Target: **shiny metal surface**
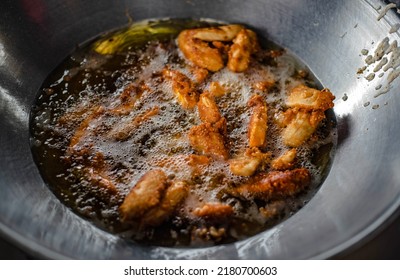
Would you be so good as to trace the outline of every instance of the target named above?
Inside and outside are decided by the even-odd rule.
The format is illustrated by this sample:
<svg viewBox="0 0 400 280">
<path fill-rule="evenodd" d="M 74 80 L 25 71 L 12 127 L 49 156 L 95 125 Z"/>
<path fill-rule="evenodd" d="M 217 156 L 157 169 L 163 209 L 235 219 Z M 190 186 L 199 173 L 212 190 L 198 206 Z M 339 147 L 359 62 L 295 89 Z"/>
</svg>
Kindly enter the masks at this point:
<svg viewBox="0 0 400 280">
<path fill-rule="evenodd" d="M 398 108 L 400 109 L 399 80 L 395 80 L 387 94 L 374 98 L 377 80 L 370 82 L 356 74 L 358 68 L 364 65 L 364 57 L 359 54 L 362 48 L 373 50 L 377 43 L 388 35 L 391 41 L 399 38 L 398 32 L 389 35 L 390 26 L 399 21 L 394 9 L 378 22 L 376 7 L 385 4 L 379 1 L 257 0 L 174 1 L 139 0 L 133 1 L 22 0 L 18 1 L 1 1 L 0 9 L 0 232 L 26 250 L 41 257 L 54 258 L 113 259 L 298 259 L 330 257 L 352 246 L 380 227 L 400 206 L 400 126 Z M 130 21 L 162 17 L 200 17 L 247 24 L 277 43 L 289 49 L 307 64 L 323 84 L 337 96 L 334 109 L 338 123 L 338 144 L 330 173 L 315 197 L 301 210 L 289 219 L 272 229 L 246 240 L 228 245 L 197 249 L 177 249 L 141 246 L 124 240 L 100 230 L 79 217 L 59 202 L 43 182 L 32 159 L 29 144 L 29 112 L 36 93 L 45 78 L 57 64 L 79 44 L 105 31 L 127 25 Z M 372 105 L 379 105 L 379 109 L 372 109 Z M 346 92 L 347 101 L 342 98 Z"/>
</svg>

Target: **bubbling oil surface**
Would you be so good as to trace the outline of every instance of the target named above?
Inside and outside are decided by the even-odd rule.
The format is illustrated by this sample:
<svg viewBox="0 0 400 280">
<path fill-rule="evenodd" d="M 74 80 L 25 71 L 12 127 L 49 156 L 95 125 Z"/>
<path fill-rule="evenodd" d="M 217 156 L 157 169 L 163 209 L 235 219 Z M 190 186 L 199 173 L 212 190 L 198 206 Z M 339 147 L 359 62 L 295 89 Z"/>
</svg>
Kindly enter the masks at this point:
<svg viewBox="0 0 400 280">
<path fill-rule="evenodd" d="M 193 75 L 175 43 L 175 37 L 182 29 L 215 24 L 210 22 L 178 20 L 141 23 L 130 29 L 138 32 L 122 40 L 120 34 L 126 34 L 128 29 L 108 34 L 81 47 L 64 60 L 47 78 L 38 94 L 31 116 L 31 135 L 32 151 L 43 178 L 58 197 L 78 214 L 92 221 L 98 226 L 116 234 L 150 244 L 169 246 L 206 246 L 243 239 L 273 226 L 289 217 L 306 203 L 316 191 L 328 172 L 336 141 L 336 132 L 332 112 L 317 131 L 317 140 L 298 147 L 297 166 L 307 168 L 312 174 L 312 186 L 296 197 L 286 199 L 274 218 L 267 218 L 259 213 L 260 208 L 277 202 L 245 201 L 227 195 L 224 189 L 244 183 L 245 179 L 230 172 L 228 163 L 224 161 L 213 161 L 195 178 L 191 177 L 192 186 L 185 203 L 174 217 L 157 228 L 139 230 L 134 226 L 121 223 L 118 212 L 118 208 L 126 194 L 145 173 L 157 167 L 162 169 L 171 179 L 189 180 L 191 170 L 179 155 L 194 153 L 187 137 L 188 129 L 201 123 L 197 110 L 184 110 L 175 99 L 170 82 L 162 79 L 160 73 L 167 66 L 171 69 L 178 70 L 193 80 Z M 247 104 L 254 91 L 251 85 L 267 76 L 276 81 L 275 86 L 266 93 L 260 93 L 268 105 L 269 124 L 266 150 L 274 157 L 279 156 L 286 148 L 280 137 L 280 129 L 274 124 L 273 115 L 284 107 L 287 87 L 303 83 L 316 87 L 317 81 L 297 74 L 306 68 L 291 55 L 285 53 L 277 58 L 255 60 L 246 73 L 233 73 L 226 68 L 210 76 L 196 87 L 200 92 L 207 90 L 213 81 L 228 89 L 228 93 L 216 100 L 222 116 L 227 120 L 227 140 L 230 157 L 238 156 L 247 147 L 247 128 L 250 116 Z M 225 231 L 223 238 L 201 237 L 201 229 L 211 227 L 207 222 L 194 220 L 191 213 L 194 206 L 202 201 L 227 203 L 235 209 L 235 216 L 228 226 L 222 223 L 210 225 L 217 230 L 222 227 Z M 91 119 L 76 146 L 80 150 L 91 149 L 91 155 L 84 155 L 78 160 L 68 155 L 68 146 L 82 123 L 99 107 L 109 111 L 121 105 L 121 94 L 131 84 L 143 84 L 146 89 L 136 100 L 134 108 L 129 113 L 119 115 L 103 113 Z M 120 195 L 110 195 L 82 176 L 85 162 L 98 160 L 92 155 L 100 155 L 105 162 L 108 176 L 113 179 Z M 157 117 L 151 118 L 139 126 L 123 141 L 116 141 L 115 134 L 131 124 L 134 119 L 146 113 L 153 108 L 158 108 Z M 95 49 L 108 40 L 110 42 L 121 40 L 113 49 L 99 52 Z M 261 40 L 267 49 L 277 49 L 276 45 Z M 200 233 L 200 238 L 196 237 L 194 232 Z"/>
</svg>

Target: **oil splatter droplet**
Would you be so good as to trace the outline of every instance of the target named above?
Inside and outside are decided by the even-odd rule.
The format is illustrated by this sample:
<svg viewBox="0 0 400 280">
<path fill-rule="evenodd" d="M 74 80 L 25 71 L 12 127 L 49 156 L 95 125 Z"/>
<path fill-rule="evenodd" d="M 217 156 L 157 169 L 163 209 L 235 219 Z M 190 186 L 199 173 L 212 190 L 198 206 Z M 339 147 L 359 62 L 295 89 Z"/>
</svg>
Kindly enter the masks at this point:
<svg viewBox="0 0 400 280">
<path fill-rule="evenodd" d="M 365 80 L 371 81 L 375 78 L 375 74 L 373 73 L 371 73 L 365 77 L 367 79 Z"/>
</svg>

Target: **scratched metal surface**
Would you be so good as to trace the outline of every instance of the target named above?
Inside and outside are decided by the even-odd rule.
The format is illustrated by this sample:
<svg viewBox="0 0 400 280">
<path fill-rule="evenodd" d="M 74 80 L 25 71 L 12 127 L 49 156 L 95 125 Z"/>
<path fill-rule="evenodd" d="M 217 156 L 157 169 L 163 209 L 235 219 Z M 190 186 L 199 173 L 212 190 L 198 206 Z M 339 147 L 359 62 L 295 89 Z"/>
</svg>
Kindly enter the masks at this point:
<svg viewBox="0 0 400 280">
<path fill-rule="evenodd" d="M 379 1 L 257 0 L 175 1 L 137 0 L 103 1 L 21 0 L 17 1 L 1 1 L 0 13 L 0 234 L 33 256 L 42 258 L 115 259 L 288 259 L 329 258 L 346 251 L 377 232 L 400 207 L 400 124 L 397 111 L 400 106 L 399 81 L 395 80 L 388 94 L 373 98 L 378 80 L 370 82 L 355 73 L 364 63 L 364 57 L 359 54 L 362 48 L 371 49 L 388 34 L 390 26 L 399 21 L 394 9 L 378 22 L 375 7 L 386 4 Z M 272 229 L 242 241 L 227 245 L 196 249 L 179 249 L 142 246 L 119 238 L 95 227 L 89 222 L 80 218 L 58 201 L 42 180 L 32 159 L 29 144 L 29 112 L 36 93 L 46 76 L 78 44 L 106 31 L 127 25 L 130 19 L 137 20 L 162 17 L 202 17 L 247 24 L 258 32 L 290 50 L 306 63 L 325 87 L 329 87 L 336 96 L 334 111 L 336 115 L 338 128 L 338 142 L 330 173 L 315 197 L 301 210 L 289 219 Z M 389 35 L 391 41 L 400 38 L 396 32 Z M 380 105 L 373 111 L 372 105 Z M 366 101 L 372 103 L 365 108 Z M 346 92 L 347 101 L 342 98 Z"/>
</svg>

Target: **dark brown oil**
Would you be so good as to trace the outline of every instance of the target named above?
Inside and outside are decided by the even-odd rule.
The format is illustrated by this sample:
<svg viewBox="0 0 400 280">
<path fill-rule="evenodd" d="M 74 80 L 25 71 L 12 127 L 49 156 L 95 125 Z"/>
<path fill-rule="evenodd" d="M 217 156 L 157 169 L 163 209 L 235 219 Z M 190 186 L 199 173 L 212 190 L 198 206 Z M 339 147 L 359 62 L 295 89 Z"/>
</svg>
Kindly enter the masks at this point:
<svg viewBox="0 0 400 280">
<path fill-rule="evenodd" d="M 209 176 L 200 176 L 193 178 L 193 187 L 200 189 L 207 185 L 206 189 L 222 202 L 233 205 L 247 213 L 234 218 L 227 223 L 221 221 L 210 224 L 206 221 L 195 221 L 178 214 L 157 228 L 138 229 L 136 225 L 128 225 L 121 223 L 118 212 L 118 208 L 126 194 L 147 168 L 146 160 L 152 156 L 152 149 L 159 149 L 166 156 L 173 156 L 183 152 L 190 152 L 190 147 L 184 144 L 172 147 L 168 150 L 158 143 L 162 133 L 172 133 L 170 137 L 180 137 L 192 126 L 198 124 L 196 116 L 171 103 L 172 97 L 164 92 L 162 82 L 157 71 L 147 73 L 148 78 L 157 90 L 152 91 L 155 100 L 161 107 L 161 115 L 169 118 L 167 122 L 152 123 L 152 127 L 137 131 L 129 141 L 117 146 L 100 138 L 124 121 L 126 117 L 103 117 L 103 122 L 95 123 L 97 132 L 94 141 L 100 148 L 122 195 L 113 195 L 98 189 L 83 179 L 80 170 L 82 162 L 96 160 L 92 158 L 86 158 L 77 163 L 67 156 L 68 146 L 75 131 L 91 109 L 100 105 L 109 106 L 127 84 L 138 82 L 143 71 L 160 52 L 164 55 L 161 60 L 164 64 L 185 65 L 175 46 L 175 38 L 182 29 L 215 25 L 215 23 L 187 20 L 148 21 L 108 34 L 82 45 L 63 61 L 45 80 L 32 108 L 30 125 L 32 153 L 44 180 L 59 199 L 79 215 L 91 221 L 101 228 L 124 237 L 139 240 L 145 244 L 168 246 L 208 246 L 216 244 L 233 242 L 253 235 L 267 229 L 288 218 L 310 200 L 328 173 L 336 142 L 335 118 L 332 112 L 328 112 L 328 117 L 317 131 L 318 141 L 310 146 L 305 145 L 301 149 L 298 166 L 311 169 L 313 176 L 312 186 L 305 192 L 294 198 L 286 199 L 277 216 L 263 221 L 252 216 L 259 207 L 265 207 L 267 202 L 257 201 L 250 202 L 231 197 L 224 189 L 240 183 L 244 180 L 227 175 L 226 166 L 214 166 Z M 235 89 L 229 97 L 223 97 L 219 102 L 222 114 L 227 117 L 231 157 L 235 155 L 243 148 L 245 119 L 230 117 L 231 100 L 238 100 L 246 93 L 244 87 Z M 282 84 L 298 79 L 297 74 L 299 69 L 308 71 L 305 66 L 288 55 L 294 68 L 290 73 L 283 74 L 280 83 L 268 93 L 270 115 L 282 107 Z M 194 238 L 194 233 L 210 227 L 227 229 L 226 236 L 216 239 L 204 234 Z M 265 150 L 277 155 L 283 148 L 278 139 L 269 142 Z M 260 60 L 260 64 L 276 67 L 280 62 L 273 59 Z M 233 115 L 244 115 L 245 108 L 238 102 Z M 314 87 L 320 83 L 310 78 L 301 78 L 304 83 Z M 278 47 L 267 41 L 260 38 L 263 47 L 269 49 Z M 273 129 L 268 131 L 268 139 L 275 139 L 277 131 Z M 147 105 L 139 103 L 135 110 L 145 110 Z M 213 78 L 225 79 L 228 74 L 223 73 Z M 165 171 L 171 176 L 180 176 L 171 173 L 171 169 Z M 155 65 L 154 69 L 160 70 L 161 65 Z M 66 116 L 73 116 L 65 122 Z M 270 127 L 273 127 L 271 116 Z"/>
</svg>

